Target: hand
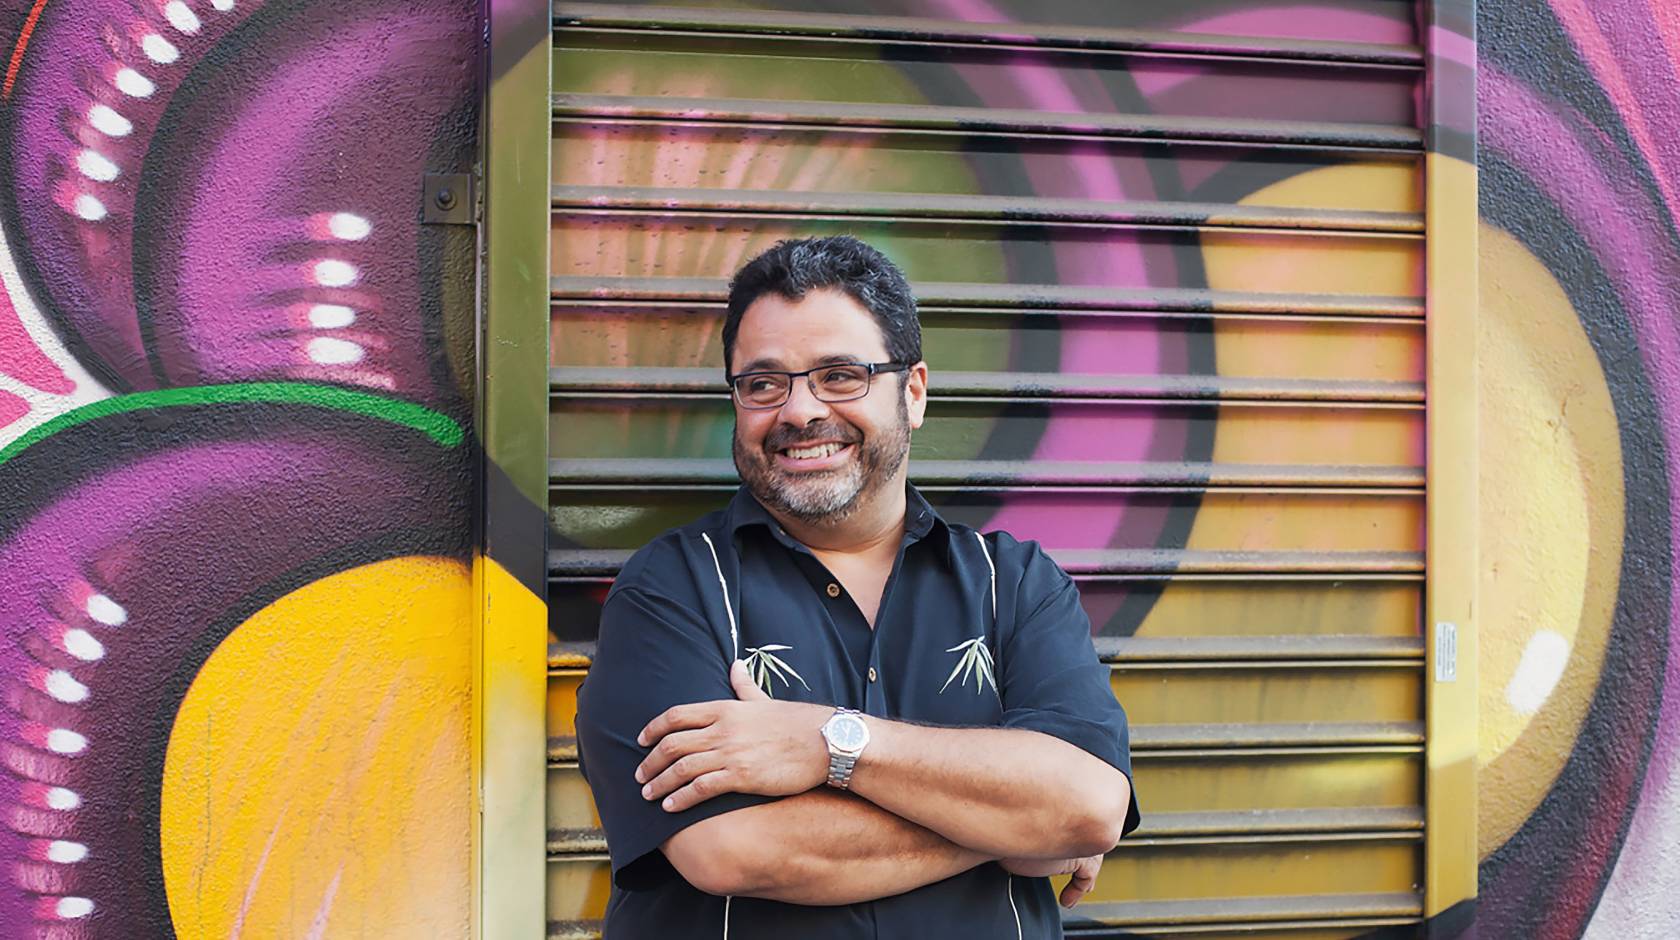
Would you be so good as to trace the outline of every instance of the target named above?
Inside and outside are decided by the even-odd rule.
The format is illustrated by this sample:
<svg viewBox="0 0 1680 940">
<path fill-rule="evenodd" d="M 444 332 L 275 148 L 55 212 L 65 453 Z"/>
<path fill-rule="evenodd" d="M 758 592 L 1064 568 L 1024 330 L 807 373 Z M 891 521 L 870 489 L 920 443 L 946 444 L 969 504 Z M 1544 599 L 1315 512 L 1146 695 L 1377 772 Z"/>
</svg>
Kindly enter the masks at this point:
<svg viewBox="0 0 1680 940">
<path fill-rule="evenodd" d="M 722 793 L 735 792 L 787 797 L 820 786 L 827 777 L 828 753 L 819 730 L 834 711 L 831 707 L 807 703 L 774 701 L 752 681 L 743 662 L 735 661 L 729 676 L 738 700 L 675 705 L 650 722 L 638 735 L 638 744 L 653 749 L 634 774 L 646 799 L 659 801 L 668 812 L 680 812 Z"/>
<path fill-rule="evenodd" d="M 1071 909 L 1093 888 L 1104 859 L 1103 854 L 1088 857 L 1069 859 L 1003 859 L 998 862 L 1004 869 L 1012 874 L 1027 877 L 1045 877 L 1070 873 L 1073 877 L 1060 893 L 1059 902 L 1066 908 Z"/>
</svg>

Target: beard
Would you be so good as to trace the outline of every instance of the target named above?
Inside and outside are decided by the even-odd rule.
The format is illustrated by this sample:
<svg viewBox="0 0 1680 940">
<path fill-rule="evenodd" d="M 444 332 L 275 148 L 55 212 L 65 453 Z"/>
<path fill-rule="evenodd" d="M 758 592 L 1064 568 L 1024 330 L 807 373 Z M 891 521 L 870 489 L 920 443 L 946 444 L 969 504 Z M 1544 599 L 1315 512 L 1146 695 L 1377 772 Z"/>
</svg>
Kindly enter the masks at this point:
<svg viewBox="0 0 1680 940">
<path fill-rule="evenodd" d="M 840 523 L 857 511 L 866 495 L 873 495 L 893 482 L 909 451 L 911 432 L 906 404 L 900 396 L 896 423 L 867 440 L 856 427 L 837 418 L 797 429 L 783 425 L 776 426 L 766 436 L 761 448 L 749 448 L 742 443 L 738 431 L 733 437 L 732 450 L 736 469 L 753 496 L 764 506 L 811 525 Z M 854 459 L 833 470 L 787 473 L 776 465 L 775 454 L 781 450 L 820 440 L 842 441 L 854 447 Z"/>
</svg>

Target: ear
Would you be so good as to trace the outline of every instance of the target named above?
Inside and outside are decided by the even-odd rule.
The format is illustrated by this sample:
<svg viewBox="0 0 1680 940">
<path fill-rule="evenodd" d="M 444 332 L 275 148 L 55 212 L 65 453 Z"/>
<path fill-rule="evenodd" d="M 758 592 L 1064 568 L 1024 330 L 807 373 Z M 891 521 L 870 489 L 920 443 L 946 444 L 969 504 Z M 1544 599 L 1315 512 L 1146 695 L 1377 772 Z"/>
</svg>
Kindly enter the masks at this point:
<svg viewBox="0 0 1680 940">
<path fill-rule="evenodd" d="M 910 427 L 914 429 L 920 428 L 924 421 L 928 395 L 928 368 L 925 360 L 915 363 L 908 371 L 908 379 L 905 385 L 904 392 Z"/>
</svg>

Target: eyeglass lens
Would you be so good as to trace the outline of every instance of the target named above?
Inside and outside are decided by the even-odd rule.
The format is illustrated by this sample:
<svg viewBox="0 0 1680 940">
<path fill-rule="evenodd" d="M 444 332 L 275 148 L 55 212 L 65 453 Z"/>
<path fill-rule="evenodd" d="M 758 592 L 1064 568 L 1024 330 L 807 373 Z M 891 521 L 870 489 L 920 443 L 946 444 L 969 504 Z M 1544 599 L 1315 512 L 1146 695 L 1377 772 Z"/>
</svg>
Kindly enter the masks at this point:
<svg viewBox="0 0 1680 940">
<path fill-rule="evenodd" d="M 819 400 L 830 402 L 846 401 L 859 397 L 867 390 L 870 376 L 869 370 L 861 366 L 843 365 L 821 369 L 809 374 L 808 381 L 813 392 Z M 785 373 L 760 373 L 736 377 L 734 384 L 736 394 L 744 404 L 753 407 L 770 407 L 782 404 L 789 397 L 792 377 Z"/>
</svg>

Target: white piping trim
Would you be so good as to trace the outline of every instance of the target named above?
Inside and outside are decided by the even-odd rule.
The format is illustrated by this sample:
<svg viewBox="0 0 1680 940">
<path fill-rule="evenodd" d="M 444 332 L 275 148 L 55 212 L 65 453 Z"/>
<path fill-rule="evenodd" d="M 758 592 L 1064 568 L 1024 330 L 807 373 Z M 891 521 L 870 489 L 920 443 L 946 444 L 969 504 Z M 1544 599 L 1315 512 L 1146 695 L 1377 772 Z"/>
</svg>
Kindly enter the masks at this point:
<svg viewBox="0 0 1680 940">
<path fill-rule="evenodd" d="M 739 659 L 739 646 L 736 620 L 728 594 L 728 585 L 721 569 L 721 564 L 715 548 L 707 533 L 702 532 L 701 537 L 706 543 L 712 555 L 717 576 L 722 590 L 723 598 L 729 622 L 731 635 L 733 659 Z M 727 916 L 728 906 L 726 901 L 725 939 L 727 937 Z M 995 597 L 994 599 L 994 618 L 995 616 Z"/>
<path fill-rule="evenodd" d="M 976 530 L 975 534 L 989 568 L 993 625 L 995 630 L 997 619 L 997 598 L 996 569 L 982 534 Z M 1006 892 L 1014 919 L 1018 940 L 1023 940 L 1023 931 L 1018 909 L 1013 894 L 1013 875 L 1006 875 Z M 994 682 L 994 691 L 997 691 Z"/>
<path fill-rule="evenodd" d="M 726 896 L 725 901 L 723 925 L 722 940 L 728 940 L 732 899 L 732 896 Z"/>
<path fill-rule="evenodd" d="M 982 534 L 977 529 L 974 533 L 979 543 L 990 571 L 991 602 L 993 622 L 995 628 L 997 616 L 997 600 L 996 569 L 990 555 Z"/>
<path fill-rule="evenodd" d="M 992 627 L 995 633 L 997 629 L 997 596 L 996 569 L 982 534 L 977 530 L 973 530 L 987 564 L 990 574 L 990 596 L 992 612 Z M 994 694 L 998 698 L 1000 709 L 1002 705 L 1001 693 L 994 675 L 992 686 Z M 1001 655 L 1001 637 L 996 637 L 997 641 L 1000 645 L 999 650 Z"/>
<path fill-rule="evenodd" d="M 1023 932 L 1018 910 L 1013 895 L 1013 875 L 1008 875 L 1007 878 L 1006 890 L 1014 917 L 1017 934 L 1017 940 L 1023 940 Z"/>
</svg>

